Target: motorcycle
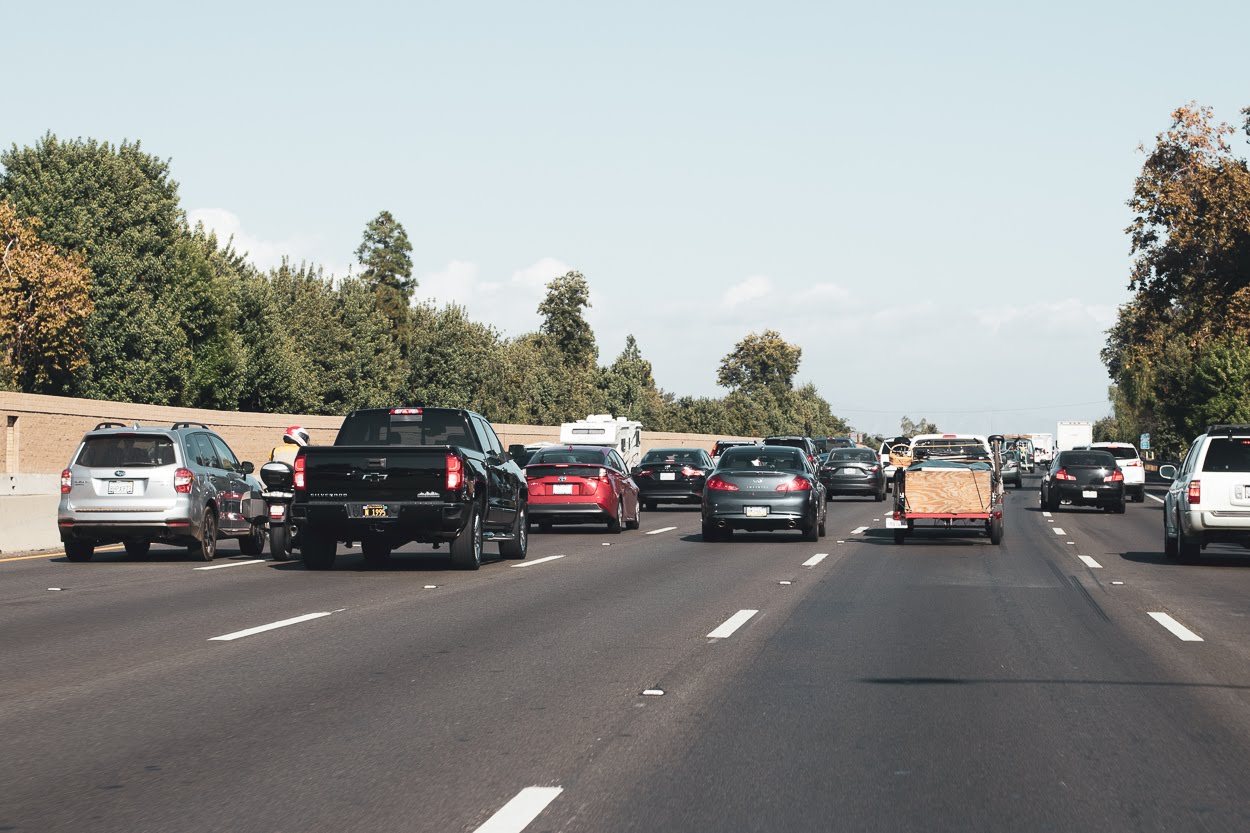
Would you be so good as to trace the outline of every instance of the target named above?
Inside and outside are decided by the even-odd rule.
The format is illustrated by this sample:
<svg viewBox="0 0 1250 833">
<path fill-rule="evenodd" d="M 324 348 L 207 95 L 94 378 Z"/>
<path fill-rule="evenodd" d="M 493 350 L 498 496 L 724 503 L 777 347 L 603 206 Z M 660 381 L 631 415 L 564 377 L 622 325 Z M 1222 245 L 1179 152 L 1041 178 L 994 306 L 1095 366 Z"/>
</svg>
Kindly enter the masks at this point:
<svg viewBox="0 0 1250 833">
<path fill-rule="evenodd" d="M 290 508 L 294 498 L 294 472 L 292 466 L 281 462 L 268 462 L 261 466 L 260 477 L 266 488 L 261 495 L 266 504 L 271 552 L 275 561 L 288 561 L 298 545 L 295 541 L 296 531 L 292 526 L 290 520 Z"/>
</svg>

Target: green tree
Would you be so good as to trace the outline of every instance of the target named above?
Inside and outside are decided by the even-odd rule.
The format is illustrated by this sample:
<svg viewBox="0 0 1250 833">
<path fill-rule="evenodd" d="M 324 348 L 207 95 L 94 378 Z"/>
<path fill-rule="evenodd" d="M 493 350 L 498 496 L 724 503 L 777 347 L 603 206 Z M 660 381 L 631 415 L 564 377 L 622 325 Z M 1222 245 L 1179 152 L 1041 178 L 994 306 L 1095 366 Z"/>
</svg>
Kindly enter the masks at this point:
<svg viewBox="0 0 1250 833">
<path fill-rule="evenodd" d="M 503 387 L 503 361 L 501 339 L 494 327 L 471 320 L 463 306 L 449 305 L 439 308 L 427 303 L 413 309 L 413 339 L 407 362 L 407 402 L 432 406 L 461 407 L 477 410 L 492 419 L 506 409 L 498 394 Z"/>
<path fill-rule="evenodd" d="M 634 336 L 629 334 L 624 349 L 610 367 L 604 369 L 600 376 L 600 386 L 606 411 L 617 416 L 625 416 L 642 422 L 645 427 L 654 427 L 661 421 L 664 404 L 653 376 L 651 363 L 644 358 Z"/>
<path fill-rule="evenodd" d="M 405 229 L 390 212 L 383 210 L 367 224 L 361 243 L 354 254 L 363 268 L 359 277 L 375 293 L 379 307 L 395 327 L 399 327 L 406 319 L 412 295 L 418 284 L 413 275 L 413 266 L 410 254 L 412 247 Z"/>
<path fill-rule="evenodd" d="M 922 418 L 917 421 L 913 421 L 908 416 L 904 415 L 900 423 L 900 431 L 901 435 L 910 436 L 915 436 L 921 434 L 929 434 L 940 433 L 938 427 L 933 423 Z"/>
<path fill-rule="evenodd" d="M 734 350 L 722 359 L 716 378 L 720 386 L 753 394 L 766 391 L 777 397 L 782 397 L 791 390 L 793 378 L 797 372 L 801 358 L 801 348 L 786 342 L 778 332 L 770 329 L 760 334 L 751 333 L 736 345 Z"/>
<path fill-rule="evenodd" d="M 594 369 L 598 353 L 592 328 L 584 318 L 583 310 L 591 307 L 588 282 L 580 272 L 571 271 L 562 276 L 555 278 L 546 285 L 547 293 L 537 310 L 544 320 L 539 331 L 557 350 L 566 368 L 587 371 Z"/>
</svg>

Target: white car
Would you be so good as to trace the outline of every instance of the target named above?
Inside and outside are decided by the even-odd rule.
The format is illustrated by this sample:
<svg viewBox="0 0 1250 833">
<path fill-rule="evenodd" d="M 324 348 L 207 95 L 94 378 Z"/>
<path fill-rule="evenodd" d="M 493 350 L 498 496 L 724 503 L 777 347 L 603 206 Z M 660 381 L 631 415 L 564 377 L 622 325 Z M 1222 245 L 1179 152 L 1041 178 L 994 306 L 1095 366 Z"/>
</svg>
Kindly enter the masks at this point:
<svg viewBox="0 0 1250 833">
<path fill-rule="evenodd" d="M 1106 450 L 1115 457 L 1124 477 L 1126 499 L 1131 499 L 1137 502 L 1145 502 L 1145 468 L 1136 447 L 1130 443 L 1116 442 L 1097 442 L 1089 445 L 1089 449 Z"/>
<path fill-rule="evenodd" d="M 1178 471 L 1171 465 L 1161 466 L 1160 474 L 1171 481 L 1164 505 L 1164 552 L 1170 558 L 1193 563 L 1200 558 L 1202 549 L 1211 543 L 1232 543 L 1250 547 L 1250 425 L 1210 425 L 1205 433 L 1195 439 Z"/>
<path fill-rule="evenodd" d="M 893 479 L 898 468 L 890 463 L 890 450 L 897 446 L 903 446 L 903 451 L 907 451 L 910 446 L 911 438 L 906 436 L 897 436 L 883 440 L 879 450 L 879 458 L 885 474 L 887 486 L 887 492 L 892 490 Z"/>
</svg>

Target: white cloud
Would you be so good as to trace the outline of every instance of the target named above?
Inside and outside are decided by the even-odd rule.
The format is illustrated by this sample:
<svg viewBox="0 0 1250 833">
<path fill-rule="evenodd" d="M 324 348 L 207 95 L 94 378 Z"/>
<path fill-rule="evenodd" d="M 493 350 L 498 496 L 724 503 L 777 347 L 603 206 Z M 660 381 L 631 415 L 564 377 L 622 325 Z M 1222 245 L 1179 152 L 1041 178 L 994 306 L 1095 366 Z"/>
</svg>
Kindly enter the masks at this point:
<svg viewBox="0 0 1250 833">
<path fill-rule="evenodd" d="M 349 264 L 323 259 L 314 242 L 303 238 L 293 238 L 285 240 L 268 240 L 255 236 L 244 230 L 241 218 L 231 211 L 221 208 L 196 208 L 188 211 L 188 222 L 192 227 L 201 222 L 206 229 L 216 234 L 220 245 L 224 245 L 231 240 L 236 251 L 243 255 L 259 269 L 266 270 L 279 266 L 284 256 L 295 263 L 307 261 L 324 267 L 328 273 L 341 278 L 349 272 Z"/>
<path fill-rule="evenodd" d="M 572 270 L 569 265 L 555 258 L 545 257 L 528 267 L 514 272 L 511 278 L 511 285 L 528 289 L 537 297 L 541 297 L 545 292 L 546 284 L 556 277 L 562 276 Z"/>
<path fill-rule="evenodd" d="M 483 280 L 480 265 L 470 261 L 454 260 L 439 270 L 418 276 L 418 288 L 414 297 L 419 301 L 428 300 L 438 304 L 455 303 L 464 306 L 472 317 L 495 326 L 511 336 L 537 329 L 539 321 L 536 309 L 549 281 L 570 271 L 570 267 L 560 259 L 545 257 L 531 265 L 514 271 L 508 279 L 495 281 Z"/>
<path fill-rule="evenodd" d="M 722 298 L 722 306 L 728 309 L 732 309 L 754 300 L 766 297 L 773 293 L 774 289 L 772 280 L 766 276 L 751 276 L 726 290 Z"/>
</svg>

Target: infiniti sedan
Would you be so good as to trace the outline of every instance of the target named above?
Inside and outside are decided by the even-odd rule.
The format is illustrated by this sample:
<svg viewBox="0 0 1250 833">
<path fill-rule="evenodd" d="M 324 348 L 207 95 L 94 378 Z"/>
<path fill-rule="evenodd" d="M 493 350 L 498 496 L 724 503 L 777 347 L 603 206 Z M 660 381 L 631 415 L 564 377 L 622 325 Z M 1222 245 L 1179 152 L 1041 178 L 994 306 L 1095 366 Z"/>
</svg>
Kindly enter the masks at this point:
<svg viewBox="0 0 1250 833">
<path fill-rule="evenodd" d="M 802 540 L 815 542 L 826 533 L 826 492 L 806 454 L 800 449 L 787 446 L 763 446 L 751 448 L 733 448 L 726 451 L 705 486 L 702 504 L 702 534 L 705 541 L 728 540 L 735 529 L 768 531 L 798 529 Z"/>
</svg>

